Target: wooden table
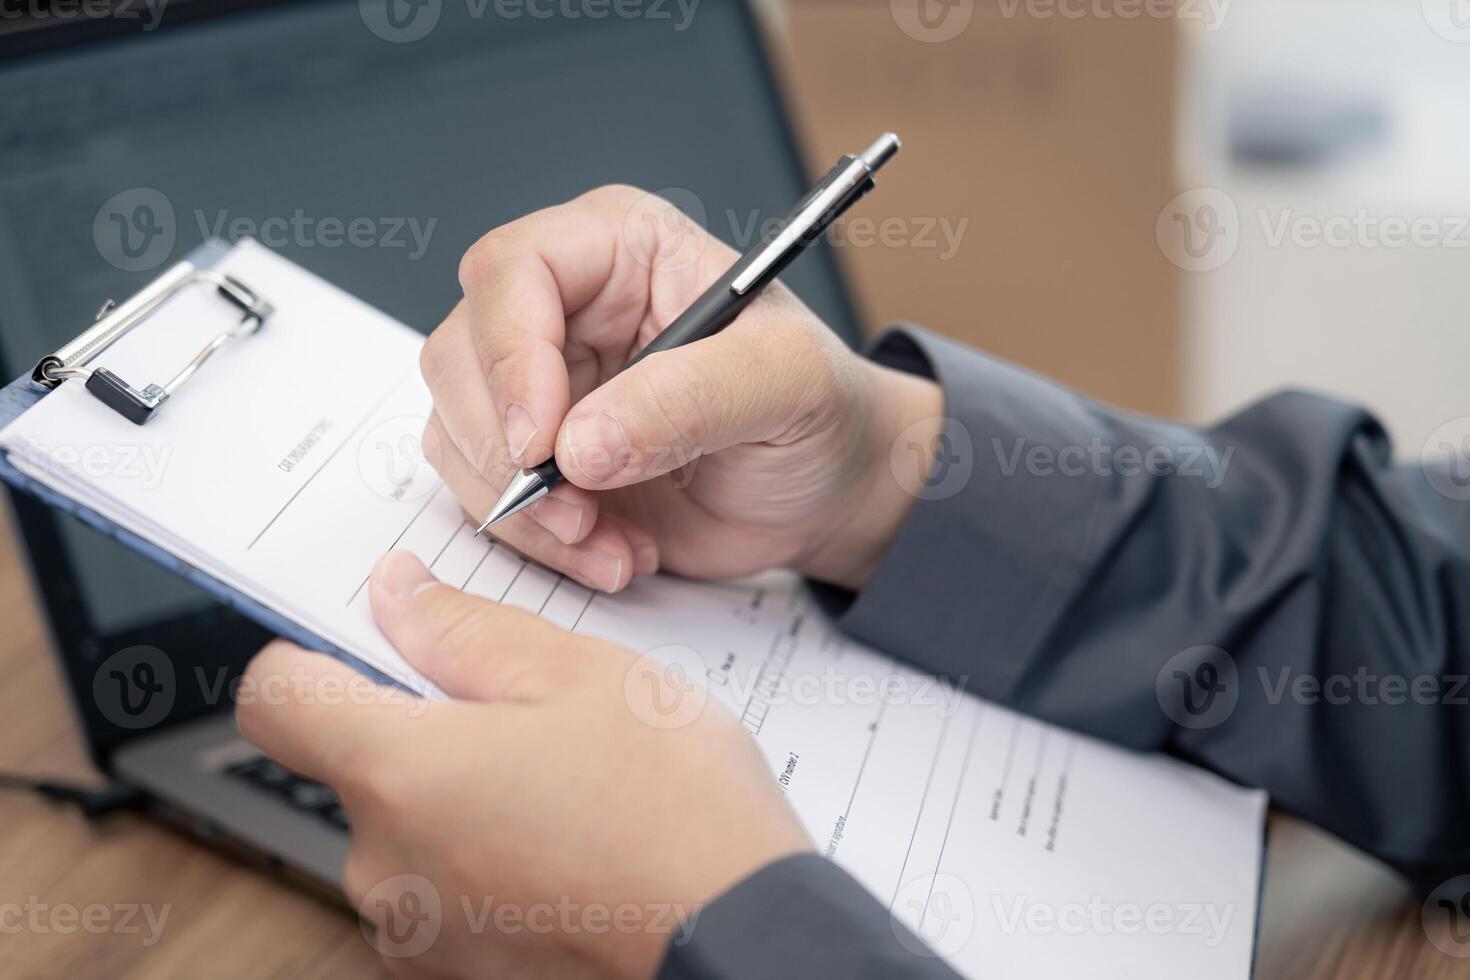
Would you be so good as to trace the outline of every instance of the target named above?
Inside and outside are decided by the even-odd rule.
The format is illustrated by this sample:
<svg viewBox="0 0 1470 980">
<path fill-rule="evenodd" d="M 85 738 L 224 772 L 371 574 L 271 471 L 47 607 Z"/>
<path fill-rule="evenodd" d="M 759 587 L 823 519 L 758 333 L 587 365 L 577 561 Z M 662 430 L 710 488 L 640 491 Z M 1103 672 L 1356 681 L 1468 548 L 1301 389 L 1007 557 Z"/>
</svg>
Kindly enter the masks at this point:
<svg viewBox="0 0 1470 980">
<path fill-rule="evenodd" d="M 76 813 L 23 793 L 0 792 L 0 902 L 39 907 L 145 904 L 169 911 L 157 941 L 148 946 L 149 926 L 136 918 L 137 933 L 32 930 L 0 934 L 0 976 L 25 980 L 256 978 L 367 978 L 388 976 L 347 911 L 242 865 L 140 816 L 119 814 L 94 827 Z M 1448 957 L 1432 947 L 1421 930 L 1419 908 L 1390 874 L 1300 822 L 1278 817 L 1273 820 L 1257 975 L 1268 980 L 1403 978 L 1470 980 L 1470 960 Z M 97 777 L 87 761 L 44 630 L 6 520 L 0 519 L 0 678 L 0 771 L 90 779 Z"/>
</svg>

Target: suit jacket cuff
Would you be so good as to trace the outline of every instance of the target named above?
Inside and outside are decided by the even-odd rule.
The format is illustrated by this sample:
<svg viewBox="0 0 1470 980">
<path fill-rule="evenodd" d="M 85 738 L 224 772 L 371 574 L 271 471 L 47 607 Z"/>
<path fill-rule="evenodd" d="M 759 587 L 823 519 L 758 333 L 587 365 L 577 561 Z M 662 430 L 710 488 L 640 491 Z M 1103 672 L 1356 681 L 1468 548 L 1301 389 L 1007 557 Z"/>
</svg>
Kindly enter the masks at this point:
<svg viewBox="0 0 1470 980">
<path fill-rule="evenodd" d="M 813 853 L 779 859 L 741 882 L 703 910 L 672 944 L 658 974 L 658 980 L 805 980 L 815 977 L 869 978 L 887 980 L 956 980 L 957 975 L 851 877 L 830 861 Z"/>
<path fill-rule="evenodd" d="M 934 673 L 965 680 L 971 689 L 997 700 L 1011 693 L 1025 658 L 1015 655 L 1036 647 L 1061 597 L 1074 588 L 1084 569 L 1096 506 L 1097 481 L 1047 479 L 1053 472 L 1028 465 L 1027 454 L 1035 448 L 1082 443 L 1095 426 L 1087 401 L 1044 379 L 925 330 L 904 325 L 887 331 L 868 346 L 867 356 L 886 366 L 935 379 L 943 388 L 946 420 L 937 460 L 910 515 L 866 587 L 856 595 L 817 585 L 817 597 L 844 631 L 890 654 L 901 656 Z"/>
</svg>

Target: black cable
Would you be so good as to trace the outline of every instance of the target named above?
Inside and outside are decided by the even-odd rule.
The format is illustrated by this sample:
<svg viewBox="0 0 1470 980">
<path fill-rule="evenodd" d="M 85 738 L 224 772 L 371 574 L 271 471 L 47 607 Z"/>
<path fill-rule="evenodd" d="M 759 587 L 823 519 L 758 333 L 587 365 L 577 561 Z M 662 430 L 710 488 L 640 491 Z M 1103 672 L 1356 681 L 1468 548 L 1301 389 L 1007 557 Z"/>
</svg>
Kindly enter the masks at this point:
<svg viewBox="0 0 1470 980">
<path fill-rule="evenodd" d="M 96 819 L 118 810 L 130 808 L 142 801 L 144 794 L 136 788 L 117 783 L 110 783 L 98 790 L 77 784 L 53 780 L 33 778 L 11 773 L 0 773 L 0 790 L 8 789 L 33 792 L 49 800 L 77 806 L 88 819 Z"/>
</svg>

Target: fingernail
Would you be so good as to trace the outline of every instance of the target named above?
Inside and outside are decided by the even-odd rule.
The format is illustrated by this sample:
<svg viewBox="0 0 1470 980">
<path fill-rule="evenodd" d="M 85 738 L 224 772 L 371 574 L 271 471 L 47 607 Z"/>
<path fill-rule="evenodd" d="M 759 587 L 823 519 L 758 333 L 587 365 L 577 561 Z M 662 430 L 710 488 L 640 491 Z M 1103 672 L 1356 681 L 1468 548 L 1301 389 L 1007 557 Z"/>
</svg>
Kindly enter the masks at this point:
<svg viewBox="0 0 1470 980">
<path fill-rule="evenodd" d="M 572 562 L 571 570 L 578 579 L 590 587 L 608 592 L 615 590 L 621 582 L 622 560 L 601 551 L 588 551 Z"/>
<path fill-rule="evenodd" d="M 536 520 L 562 542 L 569 544 L 578 541 L 584 515 L 583 507 L 555 496 L 547 496 L 532 506 L 531 511 Z"/>
<path fill-rule="evenodd" d="M 652 574 L 658 570 L 658 555 L 656 546 L 651 543 L 645 543 L 634 548 L 634 568 L 635 574 L 644 575 Z"/>
<path fill-rule="evenodd" d="M 383 556 L 378 562 L 373 572 L 373 578 L 377 586 L 389 595 L 400 601 L 406 601 L 425 587 L 436 583 L 433 575 L 418 557 L 407 551 L 392 551 Z"/>
<path fill-rule="evenodd" d="M 567 442 L 573 461 L 579 470 L 595 481 L 601 482 L 611 477 L 625 467 L 631 457 L 631 450 L 626 435 L 617 420 L 604 411 L 572 421 L 567 427 Z"/>
<path fill-rule="evenodd" d="M 512 404 L 505 412 L 505 428 L 508 450 L 517 464 L 524 465 L 524 455 L 526 450 L 536 433 L 536 426 L 527 410 L 519 404 Z"/>
</svg>

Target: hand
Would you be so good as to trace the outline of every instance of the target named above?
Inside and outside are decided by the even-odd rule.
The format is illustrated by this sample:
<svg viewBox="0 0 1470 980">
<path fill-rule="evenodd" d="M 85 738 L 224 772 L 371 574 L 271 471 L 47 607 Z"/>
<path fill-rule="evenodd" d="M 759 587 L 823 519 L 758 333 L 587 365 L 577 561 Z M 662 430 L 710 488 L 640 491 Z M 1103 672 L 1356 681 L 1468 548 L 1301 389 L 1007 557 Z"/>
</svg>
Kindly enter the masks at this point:
<svg viewBox="0 0 1470 980">
<path fill-rule="evenodd" d="M 756 746 L 736 720 L 712 701 L 675 709 L 676 729 L 645 723 L 665 717 L 647 711 L 681 696 L 653 664 L 607 642 L 570 634 L 526 612 L 463 594 L 436 582 L 417 557 L 395 551 L 381 560 L 370 581 L 372 607 L 379 626 L 406 659 L 458 700 L 427 702 L 372 684 L 337 661 L 276 640 L 252 661 L 240 690 L 278 694 L 240 699 L 236 714 L 245 737 L 286 767 L 336 788 L 352 826 L 352 845 L 344 871 L 346 896 L 378 929 L 377 946 L 397 973 L 428 976 L 651 977 L 674 935 L 708 903 L 752 871 L 811 846 Z"/>
<path fill-rule="evenodd" d="M 864 584 L 914 502 L 890 473 L 889 453 L 900 433 L 919 422 L 913 441 L 930 446 L 939 429 L 943 398 L 933 382 L 881 368 L 855 355 L 781 284 L 771 287 L 717 336 L 650 357 L 619 376 L 616 372 L 734 262 L 737 255 L 660 199 L 628 187 L 607 187 L 493 230 L 469 250 L 459 268 L 465 298 L 427 341 L 421 365 L 436 405 L 424 437 L 425 453 L 474 520 L 483 519 L 516 468 L 555 457 L 567 481 L 536 505 L 493 529 L 521 551 L 595 588 L 612 591 L 661 566 L 691 576 L 733 576 L 781 566 L 854 589 Z"/>
</svg>

